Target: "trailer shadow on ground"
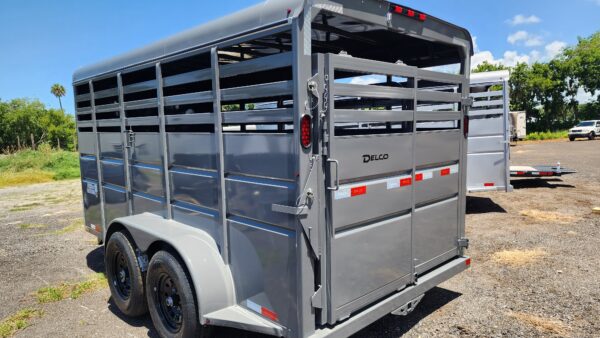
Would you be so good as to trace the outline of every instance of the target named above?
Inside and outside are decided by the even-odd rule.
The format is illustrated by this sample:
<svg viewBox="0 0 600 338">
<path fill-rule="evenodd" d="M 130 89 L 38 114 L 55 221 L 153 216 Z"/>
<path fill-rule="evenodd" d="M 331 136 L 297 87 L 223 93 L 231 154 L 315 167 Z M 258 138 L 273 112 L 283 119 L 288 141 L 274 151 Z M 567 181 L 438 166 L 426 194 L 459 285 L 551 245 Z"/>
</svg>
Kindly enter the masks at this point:
<svg viewBox="0 0 600 338">
<path fill-rule="evenodd" d="M 533 178 L 525 179 L 512 180 L 511 183 L 514 189 L 518 190 L 519 189 L 542 188 L 554 189 L 561 188 L 567 188 L 572 189 L 577 187 L 569 184 L 562 184 L 556 182 L 563 182 L 563 180 L 558 178 L 549 179 Z"/>
<path fill-rule="evenodd" d="M 497 213 L 507 213 L 507 211 L 501 206 L 493 201 L 491 198 L 483 197 L 467 196 L 466 209 L 466 214 L 474 214 Z"/>
</svg>

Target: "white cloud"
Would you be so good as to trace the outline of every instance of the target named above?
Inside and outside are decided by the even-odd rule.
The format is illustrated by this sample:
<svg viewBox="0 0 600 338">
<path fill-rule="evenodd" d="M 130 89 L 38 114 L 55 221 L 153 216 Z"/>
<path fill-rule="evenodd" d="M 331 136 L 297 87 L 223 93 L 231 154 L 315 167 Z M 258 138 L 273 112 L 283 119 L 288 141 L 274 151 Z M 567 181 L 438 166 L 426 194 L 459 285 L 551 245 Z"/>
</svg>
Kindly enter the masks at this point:
<svg viewBox="0 0 600 338">
<path fill-rule="evenodd" d="M 529 33 L 525 31 L 519 31 L 515 33 L 508 36 L 507 40 L 509 43 L 514 45 L 522 42 L 525 46 L 530 47 L 534 47 L 543 45 L 543 40 L 540 36 Z"/>
<path fill-rule="evenodd" d="M 567 46 L 568 45 L 564 42 L 560 41 L 553 41 L 553 42 L 545 46 L 546 53 L 545 57 L 549 60 L 553 59 L 555 57 L 563 51 Z"/>
<path fill-rule="evenodd" d="M 364 75 L 366 76 L 355 77 L 351 79 L 350 84 L 367 85 L 375 84 L 380 83 L 386 82 L 386 77 L 382 75 Z"/>
<path fill-rule="evenodd" d="M 595 3 L 596 5 L 600 6 L 600 0 L 586 0 L 589 2 Z"/>
<path fill-rule="evenodd" d="M 511 25 L 514 26 L 528 24 L 536 24 L 541 22 L 540 18 L 534 15 L 526 16 L 522 14 L 518 14 L 511 19 L 506 21 Z M 599 2 L 600 2 L 600 0 L 594 0 Z"/>
</svg>

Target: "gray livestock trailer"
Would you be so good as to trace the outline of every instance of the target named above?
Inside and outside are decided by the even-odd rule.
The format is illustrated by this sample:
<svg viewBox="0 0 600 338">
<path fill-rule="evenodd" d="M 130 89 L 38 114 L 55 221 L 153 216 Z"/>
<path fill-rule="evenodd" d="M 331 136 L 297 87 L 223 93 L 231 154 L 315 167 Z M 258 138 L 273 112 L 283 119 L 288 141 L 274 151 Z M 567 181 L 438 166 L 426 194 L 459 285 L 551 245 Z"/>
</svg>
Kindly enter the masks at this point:
<svg viewBox="0 0 600 338">
<path fill-rule="evenodd" d="M 420 12 L 382 0 L 271 0 L 119 57 L 76 71 L 74 81 L 86 229 L 104 243 L 106 270 L 114 303 L 125 315 L 136 316 L 149 312 L 161 337 L 199 336 L 213 326 L 227 326 L 282 337 L 347 337 L 389 313 L 408 314 L 428 290 L 469 267 L 470 259 L 465 256 L 466 140 L 463 121 L 469 106 L 469 75 L 472 41 L 468 31 Z M 455 75 L 432 70 L 448 64 L 460 69 Z M 370 76 L 382 77 L 385 82 L 370 86 L 361 81 Z M 451 110 L 416 109 L 434 104 L 452 105 Z M 451 122 L 445 127 L 430 127 L 427 122 Z M 459 92 L 446 92 L 447 86 L 458 86 Z"/>
</svg>

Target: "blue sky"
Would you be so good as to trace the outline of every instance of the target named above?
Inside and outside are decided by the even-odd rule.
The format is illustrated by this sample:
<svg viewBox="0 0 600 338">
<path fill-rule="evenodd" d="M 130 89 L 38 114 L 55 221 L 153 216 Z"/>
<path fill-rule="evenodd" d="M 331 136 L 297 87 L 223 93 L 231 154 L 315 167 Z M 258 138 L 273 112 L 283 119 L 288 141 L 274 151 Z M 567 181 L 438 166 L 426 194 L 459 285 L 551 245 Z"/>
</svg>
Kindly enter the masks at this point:
<svg viewBox="0 0 600 338">
<path fill-rule="evenodd" d="M 92 1 L 70 0 L 45 1 L 41 0 L 1 0 L 0 6 L 0 98 L 4 101 L 20 97 L 38 98 L 51 107 L 58 107 L 58 102 L 49 92 L 50 86 L 57 81 L 67 88 L 67 96 L 63 101 L 66 111 L 73 112 L 71 76 L 75 69 L 133 49 L 259 2 L 261 0 L 197 1 L 173 0 L 169 1 L 139 0 L 118 1 L 114 0 Z M 575 44 L 578 36 L 588 36 L 600 29 L 600 0 L 510 0 L 494 1 L 468 0 L 406 0 L 397 2 L 428 13 L 469 29 L 476 39 L 477 53 L 473 60 L 476 64 L 485 60 L 512 65 L 516 62 L 531 62 L 549 59 L 565 46 Z"/>
</svg>

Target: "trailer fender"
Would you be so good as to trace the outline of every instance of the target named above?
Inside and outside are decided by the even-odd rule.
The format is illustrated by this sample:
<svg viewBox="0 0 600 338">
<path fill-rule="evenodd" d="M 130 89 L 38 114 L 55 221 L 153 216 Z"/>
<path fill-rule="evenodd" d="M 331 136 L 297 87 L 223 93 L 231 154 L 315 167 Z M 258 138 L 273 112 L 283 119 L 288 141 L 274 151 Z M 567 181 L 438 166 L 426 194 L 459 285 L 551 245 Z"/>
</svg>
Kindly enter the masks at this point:
<svg viewBox="0 0 600 338">
<path fill-rule="evenodd" d="M 230 270 L 223 261 L 216 243 L 212 237 L 202 230 L 149 213 L 144 213 L 137 215 L 124 217 L 115 219 L 107 228 L 106 234 L 110 234 L 115 227 L 123 226 L 129 231 L 136 247 L 142 252 L 146 252 L 153 243 L 162 242 L 166 243 L 176 250 L 189 272 L 195 290 L 201 324 L 207 324 L 204 315 L 234 305 L 235 294 L 233 280 Z"/>
</svg>

